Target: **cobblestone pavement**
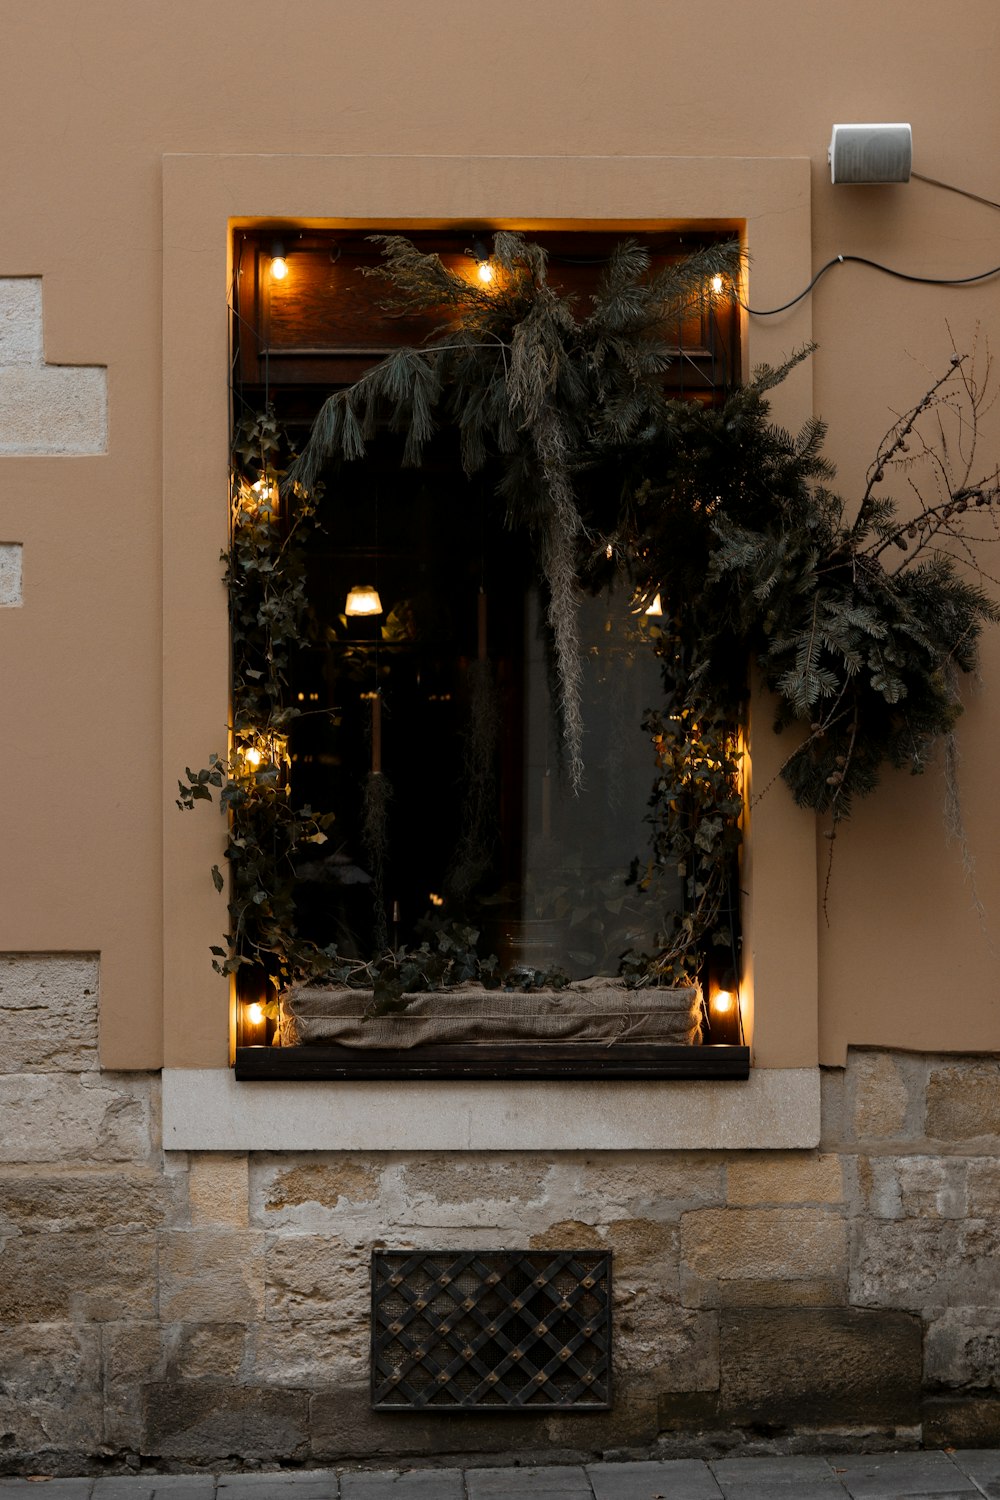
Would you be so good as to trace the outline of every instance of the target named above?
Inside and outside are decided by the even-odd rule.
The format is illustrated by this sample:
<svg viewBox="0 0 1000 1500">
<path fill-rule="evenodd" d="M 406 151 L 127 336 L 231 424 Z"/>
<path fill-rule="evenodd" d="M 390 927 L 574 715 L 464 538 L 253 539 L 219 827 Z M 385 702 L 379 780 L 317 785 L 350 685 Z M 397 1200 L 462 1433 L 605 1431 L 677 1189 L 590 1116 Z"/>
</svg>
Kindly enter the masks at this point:
<svg viewBox="0 0 1000 1500">
<path fill-rule="evenodd" d="M 199 1500 L 835 1500 L 846 1495 L 854 1500 L 907 1500 L 911 1497 L 928 1497 L 932 1500 L 1000 1500 L 1000 1453 L 1000 1449 L 921 1452 L 833 1457 L 769 1457 L 707 1461 L 682 1459 L 660 1462 L 599 1463 L 583 1466 L 453 1468 L 339 1472 L 335 1470 L 240 1474 L 143 1474 L 100 1478 L 0 1479 L 0 1500 Z"/>
</svg>

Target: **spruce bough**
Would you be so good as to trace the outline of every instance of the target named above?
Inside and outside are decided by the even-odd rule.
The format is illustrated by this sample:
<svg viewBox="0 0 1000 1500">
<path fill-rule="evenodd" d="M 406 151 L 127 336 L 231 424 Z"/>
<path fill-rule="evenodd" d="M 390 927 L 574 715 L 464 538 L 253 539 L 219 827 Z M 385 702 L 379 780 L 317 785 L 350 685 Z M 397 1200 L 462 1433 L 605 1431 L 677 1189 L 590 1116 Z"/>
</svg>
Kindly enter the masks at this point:
<svg viewBox="0 0 1000 1500">
<path fill-rule="evenodd" d="M 295 713 L 285 694 L 288 640 L 263 642 L 254 589 L 276 590 L 278 623 L 302 618 L 304 565 L 301 545 L 287 545 L 298 507 L 311 525 L 320 478 L 336 460 L 364 462 L 367 442 L 385 425 L 405 434 L 403 462 L 417 465 L 438 428 L 454 430 L 465 471 L 491 477 L 508 522 L 530 536 L 546 593 L 567 772 L 577 788 L 586 776 L 576 615 L 580 591 L 603 589 L 617 574 L 643 603 L 661 594 L 663 621 L 643 626 L 662 667 L 663 696 L 645 718 L 655 758 L 649 863 L 634 878 L 648 886 L 662 867 L 684 876 L 685 909 L 665 918 L 660 952 L 623 955 L 622 971 L 633 985 L 680 982 L 696 973 L 709 947 L 727 948 L 742 808 L 739 739 L 751 660 L 776 699 L 775 729 L 803 726 L 780 772 L 799 804 L 827 817 L 831 835 L 890 766 L 922 771 L 961 713 L 958 677 L 975 669 L 982 626 L 999 616 L 981 582 L 971 521 L 991 512 L 998 499 L 997 471 L 978 478 L 974 470 L 977 419 L 985 398 L 972 360 L 955 355 L 944 374 L 886 433 L 854 506 L 834 494 L 819 420 L 794 437 L 771 422 L 767 396 L 808 349 L 777 370 L 763 368 L 716 407 L 671 399 L 662 385 L 681 321 L 705 297 L 710 277 L 739 278 L 737 247 L 717 246 L 653 273 L 646 250 L 626 242 L 613 255 L 587 308 L 549 286 L 544 249 L 516 234 L 495 237 L 493 285 L 465 279 L 399 236 L 380 236 L 387 304 L 397 312 L 441 310 L 445 320 L 436 338 L 393 354 L 323 404 L 307 443 L 282 480 L 284 526 L 259 529 L 248 569 L 246 536 L 236 524 L 227 577 L 232 595 L 235 729 L 284 727 Z M 277 981 L 345 971 L 338 954 L 298 941 L 291 915 L 295 864 L 327 824 L 313 812 L 282 822 L 281 868 L 269 873 L 254 833 L 256 780 L 227 795 L 229 768 L 219 761 L 180 785 L 182 806 L 220 786 L 233 822 L 227 855 L 238 874 L 252 852 L 255 890 L 237 905 L 220 968 L 262 963 Z M 369 966 L 353 964 L 351 982 L 371 982 L 388 957 L 376 954 Z M 943 435 L 947 421 L 957 420 L 963 441 L 949 446 Z M 905 482 L 906 508 L 889 492 L 893 478 Z M 261 785 L 261 802 L 275 802 L 271 781 Z"/>
</svg>

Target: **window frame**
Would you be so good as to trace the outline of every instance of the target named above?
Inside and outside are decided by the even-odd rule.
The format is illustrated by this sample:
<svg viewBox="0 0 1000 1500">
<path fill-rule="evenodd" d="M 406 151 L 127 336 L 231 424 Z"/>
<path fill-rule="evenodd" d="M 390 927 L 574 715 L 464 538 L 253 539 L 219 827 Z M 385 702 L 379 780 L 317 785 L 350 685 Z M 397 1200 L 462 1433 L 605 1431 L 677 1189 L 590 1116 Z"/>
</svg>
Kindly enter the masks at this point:
<svg viewBox="0 0 1000 1500">
<path fill-rule="evenodd" d="M 228 401 L 218 374 L 228 346 L 227 290 L 233 275 L 229 252 L 232 229 L 278 218 L 297 225 L 427 227 L 472 221 L 532 230 L 579 226 L 618 231 L 686 226 L 736 230 L 753 253 L 754 300 L 778 302 L 786 286 L 806 281 L 811 264 L 809 164 L 806 158 L 554 158 L 209 156 L 164 157 L 163 410 L 164 1031 L 165 1093 L 177 1105 L 181 1081 L 193 1074 L 207 1098 L 229 1098 L 225 1017 L 234 1000 L 206 960 L 225 920 L 206 873 L 222 852 L 221 822 L 181 819 L 173 803 L 174 767 L 195 763 L 224 732 L 229 697 L 226 604 L 217 561 L 226 544 L 226 506 L 210 500 L 228 495 Z M 749 985 L 745 1020 L 753 1038 L 755 1068 L 776 1075 L 739 1092 L 741 1127 L 723 1126 L 712 1082 L 682 1085 L 704 1093 L 706 1104 L 697 1144 L 745 1144 L 763 1134 L 783 1144 L 813 1145 L 818 1123 L 816 822 L 776 789 L 757 808 L 746 873 L 750 893 L 745 934 Z M 432 1091 L 439 1102 L 425 1139 L 461 1134 L 462 1094 L 478 1090 L 478 1108 L 504 1121 L 508 1096 L 541 1093 L 538 1118 L 551 1120 L 557 1092 L 582 1090 L 597 1118 L 608 1090 L 626 1104 L 614 1145 L 662 1141 L 662 1121 L 650 1132 L 649 1107 L 663 1108 L 671 1082 L 348 1084 L 333 1091 L 338 1119 L 361 1089 L 367 1101 L 394 1098 L 399 1087 Z M 776 362 L 812 335 L 808 300 L 779 319 L 743 328 L 746 363 Z M 765 787 L 781 765 L 782 750 L 770 732 L 754 735 L 770 708 L 755 689 L 749 718 L 753 784 Z M 778 419 L 797 427 L 812 411 L 809 365 L 797 369 L 774 402 Z M 751 1098 L 776 1085 L 808 1074 L 808 1085 L 783 1125 Z M 210 1141 L 219 1111 L 206 1104 L 199 1121 L 164 1120 L 167 1136 Z M 283 1147 L 273 1116 L 278 1096 L 250 1089 L 275 1150 Z M 108 1066 L 127 1016 L 104 1017 Z M 282 1096 L 299 1088 L 302 1101 L 327 1085 L 273 1085 Z M 692 1145 L 691 1133 L 677 1120 L 675 1145 Z M 366 1139 L 383 1138 L 373 1120 Z M 345 1124 L 343 1144 L 359 1138 Z"/>
<path fill-rule="evenodd" d="M 272 409 L 296 446 L 301 446 L 316 412 L 333 391 L 347 389 L 387 355 L 437 333 L 438 317 L 386 317 L 379 308 L 385 287 L 365 278 L 365 270 L 384 262 L 367 229 L 286 231 L 280 223 L 236 230 L 233 239 L 233 403 L 242 417 Z M 311 1044 L 299 1047 L 268 1047 L 260 1025 L 240 1025 L 259 989 L 252 979 L 250 995 L 237 972 L 237 1034 L 234 1057 L 236 1079 L 344 1078 L 747 1078 L 751 1053 L 740 1037 L 739 1017 L 714 1022 L 702 1045 L 535 1044 L 510 1041 L 492 1046 L 423 1045 L 418 1052 Z M 716 403 L 739 382 L 739 310 L 728 300 L 707 297 L 677 328 L 677 353 L 664 380 L 671 395 Z M 544 232 L 536 236 L 549 253 L 549 282 L 584 308 L 612 249 L 629 236 L 595 230 Z M 407 232 L 420 251 L 441 255 L 449 268 L 470 276 L 470 244 L 487 245 L 489 236 L 476 228 Z M 725 231 L 693 233 L 642 234 L 657 270 L 665 261 L 732 239 Z M 289 275 L 276 282 L 267 272 L 276 245 L 288 259 Z M 322 794 L 307 799 L 324 810 L 341 811 Z"/>
</svg>

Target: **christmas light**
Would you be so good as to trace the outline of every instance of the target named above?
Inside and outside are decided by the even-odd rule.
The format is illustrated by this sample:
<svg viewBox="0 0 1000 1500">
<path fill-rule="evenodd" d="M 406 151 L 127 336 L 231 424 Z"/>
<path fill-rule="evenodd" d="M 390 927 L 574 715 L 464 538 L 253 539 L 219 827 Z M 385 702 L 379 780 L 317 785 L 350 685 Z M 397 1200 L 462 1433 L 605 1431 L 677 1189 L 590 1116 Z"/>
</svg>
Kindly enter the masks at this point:
<svg viewBox="0 0 1000 1500">
<path fill-rule="evenodd" d="M 285 257 L 285 248 L 282 240 L 274 240 L 271 249 L 270 274 L 274 280 L 280 281 L 286 278 L 288 274 L 288 266 Z"/>
<path fill-rule="evenodd" d="M 486 244 L 481 238 L 477 238 L 472 245 L 471 250 L 467 251 L 477 262 L 477 277 L 485 285 L 489 285 L 494 280 L 494 270 Z"/>
<path fill-rule="evenodd" d="M 370 585 L 354 585 L 348 594 L 345 606 L 345 615 L 350 616 L 374 616 L 382 613 L 382 605 L 377 589 Z"/>
</svg>

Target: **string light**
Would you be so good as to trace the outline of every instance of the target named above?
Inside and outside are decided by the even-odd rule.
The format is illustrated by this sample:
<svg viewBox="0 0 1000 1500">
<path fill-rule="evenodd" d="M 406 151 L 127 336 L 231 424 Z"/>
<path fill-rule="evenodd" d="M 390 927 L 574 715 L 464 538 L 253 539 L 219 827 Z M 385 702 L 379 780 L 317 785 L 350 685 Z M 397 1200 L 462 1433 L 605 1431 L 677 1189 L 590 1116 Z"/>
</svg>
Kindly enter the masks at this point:
<svg viewBox="0 0 1000 1500">
<path fill-rule="evenodd" d="M 723 292 L 724 283 L 722 275 L 716 274 L 711 279 L 710 283 L 712 294 L 719 295 Z"/>
<path fill-rule="evenodd" d="M 280 281 L 286 278 L 288 274 L 288 267 L 285 252 L 284 242 L 276 239 L 272 244 L 271 250 L 270 275 L 275 280 Z"/>
<path fill-rule="evenodd" d="M 345 606 L 345 615 L 350 616 L 374 616 L 382 613 L 382 606 L 379 594 L 376 588 L 370 585 L 355 585 L 349 591 Z"/>
<path fill-rule="evenodd" d="M 243 999 L 239 1008 L 239 1022 L 238 1045 L 258 1047 L 267 1045 L 267 1015 L 264 1005 L 257 1001 L 249 1002 Z"/>
<path fill-rule="evenodd" d="M 237 746 L 237 752 L 242 759 L 248 775 L 255 775 L 266 768 L 280 768 L 289 763 L 288 744 L 287 737 L 271 732 L 257 732 Z"/>
<path fill-rule="evenodd" d="M 485 285 L 489 285 L 494 280 L 494 269 L 490 257 L 489 251 L 485 243 L 481 238 L 477 238 L 468 252 L 477 262 L 477 277 Z"/>
</svg>

